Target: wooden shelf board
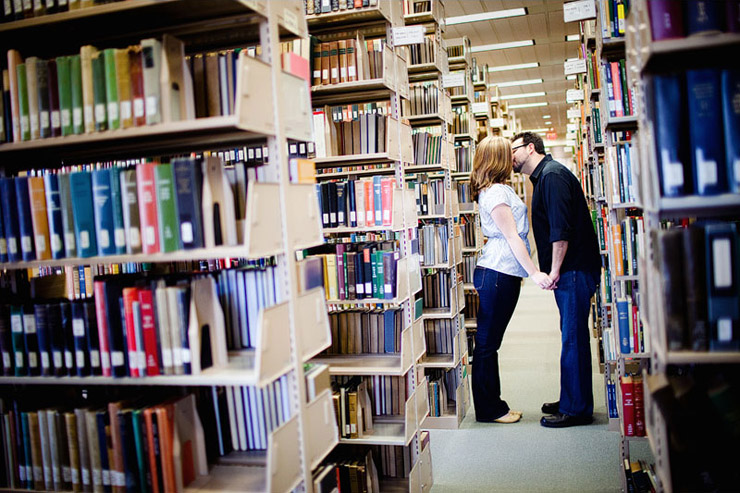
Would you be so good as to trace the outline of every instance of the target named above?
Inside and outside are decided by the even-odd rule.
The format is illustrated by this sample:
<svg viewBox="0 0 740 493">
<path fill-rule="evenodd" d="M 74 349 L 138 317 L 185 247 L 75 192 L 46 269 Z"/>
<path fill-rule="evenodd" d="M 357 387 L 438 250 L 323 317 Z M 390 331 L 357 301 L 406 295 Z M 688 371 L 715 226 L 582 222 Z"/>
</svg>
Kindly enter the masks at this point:
<svg viewBox="0 0 740 493">
<path fill-rule="evenodd" d="M 447 121 L 443 114 L 437 113 L 430 113 L 432 114 L 416 115 L 405 115 L 403 118 L 408 120 L 411 125 L 417 124 L 444 123 Z"/>
<path fill-rule="evenodd" d="M 679 365 L 686 364 L 735 364 L 740 363 L 740 352 L 708 352 L 686 351 L 668 351 L 665 360 L 666 364 L 675 364 Z"/>
<path fill-rule="evenodd" d="M 612 129 L 632 129 L 637 128 L 638 121 L 636 116 L 624 116 L 622 117 L 610 117 L 606 120 L 605 125 L 605 129 L 609 130 Z"/>
<path fill-rule="evenodd" d="M 428 72 L 442 72 L 441 67 L 436 63 L 431 63 L 408 65 L 408 74 L 418 74 Z"/>
<path fill-rule="evenodd" d="M 385 299 L 371 298 L 348 300 L 336 300 L 330 299 L 325 301 L 329 305 L 373 305 L 377 304 L 390 305 L 399 305 L 405 302 L 409 298 L 406 296 L 402 298 Z"/>
<path fill-rule="evenodd" d="M 401 362 L 401 356 L 398 354 L 357 354 L 355 355 L 323 355 L 313 358 L 311 362 L 329 365 L 329 374 L 336 375 L 382 375 L 399 376 L 404 374 Z"/>
<path fill-rule="evenodd" d="M 344 163 L 356 163 L 363 162 L 361 163 L 378 162 L 394 162 L 397 160 L 390 157 L 386 151 L 382 153 L 377 153 L 359 154 L 335 156 L 316 158 L 314 161 L 316 166 L 321 167 L 321 166 L 326 167 L 335 166 Z"/>
<path fill-rule="evenodd" d="M 364 23 L 373 21 L 386 20 L 391 21 L 387 17 L 385 12 L 376 7 L 364 8 L 358 9 L 353 9 L 334 12 L 323 13 L 319 15 L 312 14 L 306 16 L 307 23 L 311 31 L 314 32 L 319 29 L 338 26 L 342 28 L 348 28 L 347 24 L 351 24 Z"/>
<path fill-rule="evenodd" d="M 453 134 L 453 138 L 458 139 L 469 139 L 474 140 L 475 138 L 472 134 L 468 133 L 463 133 L 461 134 Z"/>
<path fill-rule="evenodd" d="M 402 231 L 413 226 L 404 227 L 403 225 L 391 225 L 387 226 L 358 227 L 347 227 L 325 228 L 322 230 L 324 234 L 339 233 L 360 233 L 371 232 L 394 231 Z"/>
<path fill-rule="evenodd" d="M 371 169 L 363 170 L 358 170 L 337 172 L 317 174 L 314 176 L 317 180 L 351 176 L 365 176 L 380 175 L 395 174 L 395 167 L 390 167 L 388 168 Z"/>
<path fill-rule="evenodd" d="M 418 172 L 429 171 L 445 170 L 449 168 L 441 164 L 434 164 L 416 165 L 404 166 L 404 172 L 414 173 Z"/>
<path fill-rule="evenodd" d="M 657 200 L 657 206 L 648 210 L 658 214 L 661 218 L 665 218 L 686 216 L 701 217 L 721 215 L 737 215 L 738 208 L 740 208 L 740 194 L 731 194 L 727 193 L 725 194 L 710 196 L 690 196 L 671 198 L 661 198 Z"/>
<path fill-rule="evenodd" d="M 402 446 L 406 445 L 404 429 L 405 425 L 403 416 L 396 417 L 374 417 L 373 428 L 371 433 L 362 438 L 349 439 L 347 438 L 340 438 L 339 442 L 343 444 L 380 445 L 395 445 Z"/>
<path fill-rule="evenodd" d="M 423 308 L 422 316 L 421 318 L 426 320 L 433 319 L 450 319 L 456 316 L 458 313 L 453 313 L 451 308 Z"/>
<path fill-rule="evenodd" d="M 680 60 L 685 66 L 686 60 L 699 60 L 706 61 L 707 57 L 721 60 L 735 55 L 740 44 L 740 33 L 717 33 L 709 35 L 697 36 L 656 41 L 643 48 L 641 72 L 651 71 L 665 67 L 672 68 Z"/>
<path fill-rule="evenodd" d="M 453 368 L 456 366 L 453 354 L 432 354 L 426 353 L 426 355 L 420 360 L 419 365 L 423 368 Z"/>
</svg>

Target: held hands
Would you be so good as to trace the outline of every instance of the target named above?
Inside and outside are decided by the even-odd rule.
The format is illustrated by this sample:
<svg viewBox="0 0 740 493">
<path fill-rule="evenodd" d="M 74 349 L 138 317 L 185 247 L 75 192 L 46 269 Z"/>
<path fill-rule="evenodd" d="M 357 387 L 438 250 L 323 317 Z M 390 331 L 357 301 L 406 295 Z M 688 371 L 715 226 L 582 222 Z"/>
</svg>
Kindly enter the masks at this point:
<svg viewBox="0 0 740 493">
<path fill-rule="evenodd" d="M 550 290 L 555 289 L 556 285 L 548 274 L 539 271 L 534 273 L 531 277 L 532 281 L 536 283 L 539 287 L 546 290 Z"/>
<path fill-rule="evenodd" d="M 557 289 L 557 284 L 560 278 L 560 274 L 559 271 L 554 271 L 554 270 L 549 273 L 549 278 L 551 279 L 552 283 L 551 287 L 548 289 L 552 290 Z"/>
</svg>

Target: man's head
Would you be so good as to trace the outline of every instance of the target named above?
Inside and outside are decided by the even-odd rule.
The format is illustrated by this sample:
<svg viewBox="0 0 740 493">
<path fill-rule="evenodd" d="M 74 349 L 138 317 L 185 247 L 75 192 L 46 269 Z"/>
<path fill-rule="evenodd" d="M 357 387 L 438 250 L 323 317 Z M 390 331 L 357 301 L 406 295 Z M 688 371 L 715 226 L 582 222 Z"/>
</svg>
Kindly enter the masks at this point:
<svg viewBox="0 0 740 493">
<path fill-rule="evenodd" d="M 530 175 L 545 156 L 545 150 L 543 140 L 538 134 L 530 132 L 523 132 L 514 136 L 512 140 L 513 171 Z"/>
</svg>

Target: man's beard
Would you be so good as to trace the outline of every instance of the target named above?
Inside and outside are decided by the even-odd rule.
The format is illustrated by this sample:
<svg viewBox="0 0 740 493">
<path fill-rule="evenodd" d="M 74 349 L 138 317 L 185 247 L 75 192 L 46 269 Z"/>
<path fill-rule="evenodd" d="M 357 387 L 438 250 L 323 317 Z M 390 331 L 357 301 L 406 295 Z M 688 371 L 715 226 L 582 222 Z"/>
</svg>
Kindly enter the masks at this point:
<svg viewBox="0 0 740 493">
<path fill-rule="evenodd" d="M 516 161 L 518 160 L 514 160 L 513 165 L 513 171 L 519 173 L 520 173 L 524 163 L 520 163 Z"/>
</svg>

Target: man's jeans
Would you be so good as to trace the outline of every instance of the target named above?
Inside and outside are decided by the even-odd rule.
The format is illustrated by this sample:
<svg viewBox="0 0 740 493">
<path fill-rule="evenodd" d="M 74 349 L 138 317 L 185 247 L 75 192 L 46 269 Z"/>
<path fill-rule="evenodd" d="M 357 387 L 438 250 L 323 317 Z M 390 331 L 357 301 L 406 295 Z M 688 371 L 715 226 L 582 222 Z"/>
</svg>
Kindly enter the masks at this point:
<svg viewBox="0 0 740 493">
<path fill-rule="evenodd" d="M 592 372 L 589 327 L 588 323 L 590 308 L 590 300 L 596 289 L 597 281 L 593 274 L 583 271 L 569 271 L 561 274 L 557 287 L 554 291 L 556 301 L 560 314 L 560 326 L 562 338 L 562 345 L 560 365 L 561 373 L 560 412 L 571 415 L 582 416 L 591 416 L 593 412 Z"/>
</svg>

